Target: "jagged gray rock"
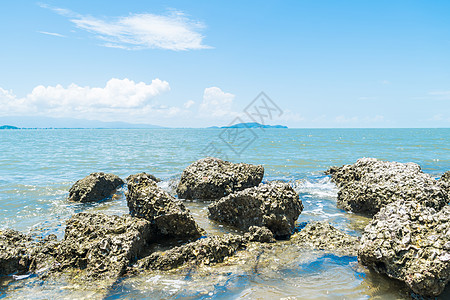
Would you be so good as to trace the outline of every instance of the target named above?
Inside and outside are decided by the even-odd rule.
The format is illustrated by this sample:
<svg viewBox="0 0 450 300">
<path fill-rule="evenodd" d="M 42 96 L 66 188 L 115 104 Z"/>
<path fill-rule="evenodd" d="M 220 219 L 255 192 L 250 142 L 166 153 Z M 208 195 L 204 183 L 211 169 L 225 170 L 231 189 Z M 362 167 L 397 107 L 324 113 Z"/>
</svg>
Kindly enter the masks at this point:
<svg viewBox="0 0 450 300">
<path fill-rule="evenodd" d="M 23 273 L 27 272 L 29 267 L 31 263 L 30 246 L 32 242 L 31 238 L 27 235 L 21 233 L 17 231 L 10 229 L 0 230 L 0 275 L 7 275 L 13 273 Z"/>
<path fill-rule="evenodd" d="M 271 230 L 273 234 L 276 238 L 285 238 L 291 235 L 295 227 L 295 222 L 303 209 L 303 205 L 298 195 L 289 184 L 283 183 L 268 183 L 236 192 L 220 199 L 219 201 L 214 202 L 208 206 L 209 214 L 209 218 L 216 221 L 234 226 L 243 230 L 247 230 L 252 226 L 264 226 Z"/>
<path fill-rule="evenodd" d="M 199 160 L 187 167 L 183 172 L 177 188 L 178 197 L 182 199 L 190 199 L 213 200 L 219 199 L 233 192 L 239 191 L 251 187 L 256 186 L 261 182 L 264 175 L 264 166 L 241 163 L 236 164 L 216 158 L 208 157 Z"/>
<path fill-rule="evenodd" d="M 422 296 L 437 296 L 443 291 L 450 278 L 450 206 L 446 205 L 440 211 L 424 206 L 414 201 L 397 201 L 383 207 L 380 211 L 366 227 L 361 239 L 358 257 L 360 262 L 380 273 L 384 273 L 391 277 L 405 282 L 412 291 Z"/>
<path fill-rule="evenodd" d="M 356 256 L 359 243 L 358 237 L 352 236 L 341 231 L 326 222 L 319 222 L 318 221 L 309 223 L 299 232 L 294 234 L 291 238 L 292 242 L 302 247 L 306 248 L 322 250 L 349 256 Z"/>
<path fill-rule="evenodd" d="M 128 190 L 126 197 L 131 216 L 145 219 L 151 222 L 153 229 L 155 235 L 162 236 L 166 236 L 180 238 L 198 238 L 203 234 L 203 230 L 198 226 L 183 203 L 159 188 L 153 178 L 140 174 L 128 177 Z"/>
<path fill-rule="evenodd" d="M 234 255 L 235 252 L 243 247 L 245 239 L 238 235 L 232 234 L 228 234 L 221 236 L 213 236 L 205 238 L 177 247 L 171 249 L 164 252 L 156 252 L 138 262 L 138 268 L 154 270 L 170 270 L 185 265 L 195 265 L 200 266 L 223 262 L 224 258 Z"/>
<path fill-rule="evenodd" d="M 416 201 L 430 207 L 439 209 L 449 202 L 449 195 L 431 176 L 423 173 L 418 165 L 413 163 L 404 163 L 380 161 L 373 158 L 362 158 L 352 165 L 345 165 L 339 168 L 335 167 L 330 168 L 326 173 L 331 175 L 332 181 L 336 183 L 339 188 L 337 203 L 338 207 L 345 210 L 364 214 L 372 216 L 376 213 L 384 206 L 388 204 L 399 200 L 406 201 Z"/>
<path fill-rule="evenodd" d="M 127 266 L 132 262 L 143 256 L 147 252 L 148 244 L 153 239 L 150 222 L 144 219 L 136 218 L 126 215 L 122 217 L 113 215 L 107 215 L 99 213 L 78 213 L 73 216 L 66 222 L 66 226 L 64 239 L 60 244 L 56 259 L 59 265 L 54 271 L 72 270 L 77 274 L 76 278 L 81 281 L 98 282 L 99 284 L 108 286 L 114 283 L 125 271 Z"/>
<path fill-rule="evenodd" d="M 100 172 L 96 173 L 92 173 L 84 178 L 79 180 L 70 188 L 69 193 L 69 200 L 77 202 L 93 202 L 102 200 L 110 196 L 114 193 L 117 188 L 124 184 L 123 180 L 117 176 L 113 174 L 107 174 Z"/>
<path fill-rule="evenodd" d="M 251 226 L 248 231 L 244 236 L 245 239 L 250 242 L 251 242 L 272 243 L 276 241 L 273 235 L 273 234 L 267 227 Z"/>
</svg>

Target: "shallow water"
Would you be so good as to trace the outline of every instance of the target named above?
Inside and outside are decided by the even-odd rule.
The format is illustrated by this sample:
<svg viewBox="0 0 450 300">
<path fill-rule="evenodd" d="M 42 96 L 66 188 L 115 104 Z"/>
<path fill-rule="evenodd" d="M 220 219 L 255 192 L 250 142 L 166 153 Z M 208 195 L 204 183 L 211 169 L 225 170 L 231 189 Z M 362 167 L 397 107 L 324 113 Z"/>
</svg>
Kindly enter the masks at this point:
<svg viewBox="0 0 450 300">
<path fill-rule="evenodd" d="M 351 163 L 364 156 L 420 164 L 423 170 L 435 177 L 450 169 L 450 129 L 287 129 L 256 130 L 258 138 L 238 156 L 239 148 L 228 148 L 219 137 L 221 130 L 207 129 L 149 129 L 141 130 L 0 130 L 0 227 L 10 227 L 42 237 L 53 233 L 62 238 L 64 231 L 64 221 L 76 212 L 93 211 L 122 215 L 128 212 L 123 190 L 119 190 L 113 198 L 96 204 L 75 204 L 66 201 L 67 191 L 76 180 L 96 171 L 112 172 L 124 178 L 128 175 L 144 171 L 155 175 L 163 180 L 159 185 L 171 193 L 183 169 L 192 162 L 204 156 L 205 149 L 212 140 L 231 161 L 263 164 L 265 168 L 265 180 L 283 180 L 291 183 L 299 194 L 305 207 L 298 220 L 299 224 L 313 220 L 324 220 L 352 235 L 360 235 L 368 219 L 336 208 L 337 189 L 322 172 L 330 166 Z M 378 298 L 383 299 L 402 299 L 410 296 L 401 284 L 371 272 L 358 265 L 356 257 L 340 257 L 316 251 L 307 251 L 286 245 L 275 251 L 260 254 L 257 258 L 246 250 L 239 254 L 249 261 L 243 265 L 232 259 L 223 264 L 199 270 L 180 270 L 170 273 L 154 273 L 126 278 L 119 282 L 104 296 L 75 287 L 64 281 L 43 282 L 36 276 L 24 278 L 0 277 L 0 298 L 19 299 L 106 297 L 110 299 L 125 298 L 250 299 L 319 299 L 323 298 L 354 299 Z M 185 203 L 201 227 L 211 234 L 223 234 L 233 229 L 207 220 L 207 203 L 193 201 Z M 449 287 L 440 298 L 450 297 Z"/>
</svg>

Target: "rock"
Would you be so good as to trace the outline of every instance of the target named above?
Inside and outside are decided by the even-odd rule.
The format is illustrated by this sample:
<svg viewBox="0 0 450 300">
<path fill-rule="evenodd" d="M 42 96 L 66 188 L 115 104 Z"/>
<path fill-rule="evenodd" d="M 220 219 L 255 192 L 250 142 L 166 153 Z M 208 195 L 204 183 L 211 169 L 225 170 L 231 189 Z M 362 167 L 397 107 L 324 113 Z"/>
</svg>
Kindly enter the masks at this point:
<svg viewBox="0 0 450 300">
<path fill-rule="evenodd" d="M 161 181 L 160 179 L 151 174 L 148 174 L 144 172 L 136 174 L 132 175 L 129 175 L 126 179 L 127 183 L 133 181 L 140 181 L 144 179 L 144 178 L 147 180 L 151 180 L 157 183 Z"/>
<path fill-rule="evenodd" d="M 243 190 L 250 187 L 256 186 L 261 182 L 264 175 L 264 168 L 260 165 L 254 165 L 242 163 L 236 164 L 216 158 L 209 157 L 197 161 L 186 168 L 183 172 L 177 190 L 178 197 L 182 199 L 190 199 L 213 200 L 218 199 L 234 192 Z"/>
<path fill-rule="evenodd" d="M 371 216 L 378 212 L 380 208 L 388 204 L 399 200 L 406 201 L 416 201 L 430 207 L 439 209 L 448 203 L 449 197 L 442 187 L 430 176 L 423 173 L 417 164 L 379 161 L 373 158 L 362 158 L 352 165 L 345 165 L 340 168 L 332 167 L 327 172 L 340 189 L 338 193 L 337 204 L 338 208 Z"/>
<path fill-rule="evenodd" d="M 449 194 L 450 192 L 450 171 L 448 171 L 444 173 L 438 181 L 441 186 L 445 189 L 446 189 Z"/>
<path fill-rule="evenodd" d="M 129 216 L 123 216 L 107 215 L 99 213 L 94 214 L 90 213 L 78 213 L 71 217 L 66 223 L 65 235 L 57 254 L 58 270 L 74 270 L 77 279 L 88 282 L 102 282 L 107 286 L 113 284 L 124 272 L 127 266 L 145 254 L 149 243 L 152 239 L 150 222 L 144 219 L 136 218 Z"/>
<path fill-rule="evenodd" d="M 186 264 L 200 266 L 223 262 L 225 258 L 233 255 L 238 250 L 244 247 L 244 240 L 241 236 L 232 234 L 228 234 L 221 236 L 213 236 L 205 238 L 177 247 L 171 249 L 164 252 L 156 252 L 138 262 L 139 268 L 155 270 L 168 270 L 176 268 Z"/>
<path fill-rule="evenodd" d="M 437 296 L 443 291 L 450 278 L 450 206 L 446 205 L 440 211 L 422 205 L 414 201 L 397 201 L 385 206 L 380 211 L 366 227 L 361 239 L 360 247 L 358 253 L 358 258 L 361 263 L 380 273 L 384 273 L 391 277 L 405 282 L 412 291 L 422 296 Z"/>
<path fill-rule="evenodd" d="M 273 234 L 267 227 L 251 226 L 248 231 L 244 236 L 245 239 L 250 242 L 251 242 L 272 243 L 276 241 L 273 235 Z"/>
<path fill-rule="evenodd" d="M 153 179 L 146 175 L 140 174 L 128 177 L 128 191 L 126 197 L 131 216 L 145 219 L 151 222 L 153 229 L 155 235 L 162 236 L 166 236 L 180 238 L 198 238 L 203 234 L 203 230 L 199 228 L 189 212 L 181 202 L 158 187 Z"/>
<path fill-rule="evenodd" d="M 276 238 L 285 238 L 291 235 L 295 227 L 295 222 L 303 209 L 303 205 L 298 195 L 289 184 L 283 183 L 270 183 L 268 184 L 261 184 L 257 187 L 249 188 L 229 195 L 213 203 L 208 206 L 209 213 L 208 215 L 210 219 L 236 227 L 243 230 L 247 230 L 252 226 L 264 226 L 271 230 L 273 234 Z"/>
<path fill-rule="evenodd" d="M 0 275 L 7 275 L 13 273 L 26 273 L 31 263 L 31 258 L 29 249 L 32 242 L 30 237 L 17 231 L 10 229 L 0 230 Z"/>
<path fill-rule="evenodd" d="M 294 234 L 291 238 L 291 241 L 305 248 L 323 250 L 350 256 L 357 256 L 357 249 L 359 245 L 359 240 L 358 238 L 347 234 L 337 229 L 331 225 L 325 222 L 310 222 L 299 232 Z"/>
<path fill-rule="evenodd" d="M 112 195 L 118 187 L 124 184 L 123 180 L 117 176 L 113 174 L 106 174 L 101 172 L 99 173 L 93 173 L 78 181 L 70 188 L 69 193 L 69 200 L 77 202 L 93 202 L 102 200 Z"/>
</svg>

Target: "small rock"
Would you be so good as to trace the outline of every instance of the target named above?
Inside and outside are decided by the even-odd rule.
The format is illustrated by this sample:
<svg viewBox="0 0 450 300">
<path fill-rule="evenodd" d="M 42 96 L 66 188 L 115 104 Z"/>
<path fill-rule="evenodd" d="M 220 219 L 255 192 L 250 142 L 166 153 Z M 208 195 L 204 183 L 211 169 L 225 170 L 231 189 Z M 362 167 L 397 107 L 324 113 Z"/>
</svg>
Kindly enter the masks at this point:
<svg viewBox="0 0 450 300">
<path fill-rule="evenodd" d="M 236 164 L 216 158 L 209 157 L 197 161 L 186 168 L 183 172 L 177 190 L 178 197 L 182 199 L 191 199 L 212 200 L 219 199 L 231 193 L 243 190 L 250 187 L 256 186 L 261 182 L 264 175 L 264 168 L 260 165 L 254 165 L 242 163 Z"/>
<path fill-rule="evenodd" d="M 167 236 L 179 238 L 199 238 L 204 232 L 196 223 L 183 203 L 167 193 L 157 186 L 153 178 L 142 174 L 138 174 L 128 177 L 128 190 L 126 197 L 131 216 L 145 219 L 151 222 L 153 229 L 155 235 L 162 236 Z"/>
<path fill-rule="evenodd" d="M 93 202 L 102 200 L 112 195 L 118 187 L 124 184 L 123 180 L 117 176 L 113 174 L 106 174 L 101 172 L 99 173 L 93 173 L 82 179 L 77 181 L 69 190 L 69 200 L 77 202 Z"/>
<path fill-rule="evenodd" d="M 241 236 L 232 234 L 227 234 L 222 236 L 213 236 L 205 238 L 177 247 L 171 249 L 164 252 L 156 252 L 138 262 L 138 268 L 157 270 L 170 270 L 181 266 L 185 264 L 198 266 L 207 265 L 223 262 L 226 257 L 233 256 L 236 251 L 244 247 L 244 240 Z"/>
<path fill-rule="evenodd" d="M 295 222 L 303 209 L 303 205 L 298 195 L 289 184 L 283 183 L 270 183 L 266 184 L 261 184 L 257 187 L 250 188 L 231 194 L 208 206 L 209 213 L 208 215 L 210 219 L 223 223 L 228 224 L 243 230 L 247 230 L 252 226 L 265 226 L 271 231 L 276 238 L 285 238 L 291 235 L 295 227 Z"/>
<path fill-rule="evenodd" d="M 251 226 L 248 231 L 244 236 L 245 239 L 250 242 L 251 242 L 272 243 L 276 241 L 273 235 L 273 234 L 267 227 Z"/>
<path fill-rule="evenodd" d="M 294 234 L 291 238 L 291 241 L 300 246 L 306 248 L 324 250 L 349 256 L 356 256 L 359 244 L 359 240 L 358 238 L 347 234 L 337 229 L 331 225 L 325 222 L 310 222 L 299 232 Z"/>
</svg>

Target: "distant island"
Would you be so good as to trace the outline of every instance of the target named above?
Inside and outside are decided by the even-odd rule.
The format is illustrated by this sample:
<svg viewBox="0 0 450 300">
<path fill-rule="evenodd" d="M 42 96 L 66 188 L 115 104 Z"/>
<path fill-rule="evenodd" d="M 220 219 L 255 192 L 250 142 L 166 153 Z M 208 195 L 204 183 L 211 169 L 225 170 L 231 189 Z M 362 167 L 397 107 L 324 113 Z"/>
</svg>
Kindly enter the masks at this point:
<svg viewBox="0 0 450 300">
<path fill-rule="evenodd" d="M 2 125 L 4 126 L 0 126 L 0 129 L 19 129 L 19 128 L 14 126 L 8 125 Z"/>
<path fill-rule="evenodd" d="M 217 126 L 209 127 L 207 128 L 288 128 L 287 126 L 281 125 L 266 125 L 255 122 L 250 122 L 246 123 L 240 123 L 228 126 L 218 127 Z"/>
</svg>

